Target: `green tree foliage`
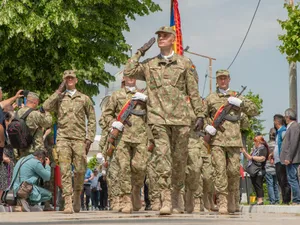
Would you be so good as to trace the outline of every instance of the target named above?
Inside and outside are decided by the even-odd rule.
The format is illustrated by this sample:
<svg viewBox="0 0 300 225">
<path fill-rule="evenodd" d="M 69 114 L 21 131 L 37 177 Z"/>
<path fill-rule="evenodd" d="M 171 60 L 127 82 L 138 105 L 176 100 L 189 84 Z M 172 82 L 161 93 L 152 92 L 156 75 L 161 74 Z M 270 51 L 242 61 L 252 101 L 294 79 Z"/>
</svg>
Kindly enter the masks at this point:
<svg viewBox="0 0 300 225">
<path fill-rule="evenodd" d="M 128 19 L 134 20 L 136 15 L 143 16 L 161 9 L 150 0 L 6 0 L 0 2 L 0 83 L 4 90 L 12 95 L 19 89 L 27 89 L 40 93 L 43 99 L 57 88 L 62 79 L 62 74 L 65 69 L 77 69 L 79 78 L 78 89 L 91 96 L 99 93 L 98 84 L 107 85 L 109 81 L 115 78 L 105 71 L 104 64 L 108 63 L 119 67 L 129 58 L 126 54 L 130 47 L 126 42 L 122 32 L 129 31 Z"/>
<path fill-rule="evenodd" d="M 94 155 L 89 161 L 87 167 L 92 170 L 95 168 L 96 168 L 100 165 L 99 164 L 97 160 L 96 155 Z"/>
<path fill-rule="evenodd" d="M 283 5 L 287 9 L 288 15 L 288 19 L 284 21 L 280 20 L 278 20 L 278 21 L 281 26 L 281 27 L 286 33 L 282 35 L 279 35 L 279 39 L 282 43 L 279 47 L 280 52 L 287 55 L 287 60 L 290 62 L 299 62 L 300 60 L 300 13 L 299 4 L 295 6 L 292 6 L 288 4 Z"/>
<path fill-rule="evenodd" d="M 256 134 L 259 133 L 263 134 L 264 127 L 262 123 L 265 121 L 260 119 L 259 119 L 256 117 L 249 117 L 250 128 L 246 131 L 247 137 L 247 142 L 248 150 L 252 148 L 253 146 L 253 140 Z M 248 98 L 249 99 L 257 105 L 259 112 L 260 115 L 263 111 L 263 101 L 260 97 L 259 94 L 255 94 L 250 90 L 244 97 Z"/>
</svg>

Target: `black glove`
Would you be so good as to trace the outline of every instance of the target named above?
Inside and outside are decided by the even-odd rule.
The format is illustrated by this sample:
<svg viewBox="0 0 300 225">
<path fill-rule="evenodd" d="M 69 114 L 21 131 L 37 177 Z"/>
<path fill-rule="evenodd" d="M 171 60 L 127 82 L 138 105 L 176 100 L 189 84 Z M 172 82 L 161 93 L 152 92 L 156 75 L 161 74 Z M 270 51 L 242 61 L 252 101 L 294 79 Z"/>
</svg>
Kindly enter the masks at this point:
<svg viewBox="0 0 300 225">
<path fill-rule="evenodd" d="M 204 124 L 204 119 L 202 117 L 198 117 L 200 118 L 197 118 L 194 129 L 194 131 L 199 131 L 203 130 Z"/>
<path fill-rule="evenodd" d="M 140 51 L 142 56 L 144 56 L 147 50 L 151 48 L 151 47 L 155 42 L 156 41 L 155 37 L 152 37 L 151 39 L 140 48 L 137 50 Z"/>
<path fill-rule="evenodd" d="M 42 106 L 39 108 L 39 110 L 41 113 L 45 113 L 45 111 Z"/>
<path fill-rule="evenodd" d="M 60 87 L 56 90 L 60 93 L 61 93 L 65 91 L 66 90 L 65 81 L 64 81 L 58 86 Z"/>
</svg>

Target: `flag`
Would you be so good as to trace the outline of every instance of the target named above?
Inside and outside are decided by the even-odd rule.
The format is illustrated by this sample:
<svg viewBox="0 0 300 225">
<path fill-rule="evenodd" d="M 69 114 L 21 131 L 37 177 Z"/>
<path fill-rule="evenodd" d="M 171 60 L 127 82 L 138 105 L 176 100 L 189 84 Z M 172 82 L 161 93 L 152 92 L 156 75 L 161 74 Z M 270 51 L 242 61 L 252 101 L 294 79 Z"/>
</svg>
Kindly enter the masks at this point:
<svg viewBox="0 0 300 225">
<path fill-rule="evenodd" d="M 174 52 L 179 55 L 183 55 L 182 37 L 181 26 L 181 22 L 179 10 L 178 4 L 178 0 L 171 0 L 171 9 L 170 26 L 175 30 L 176 34 L 176 40 L 173 47 L 174 48 Z"/>
</svg>

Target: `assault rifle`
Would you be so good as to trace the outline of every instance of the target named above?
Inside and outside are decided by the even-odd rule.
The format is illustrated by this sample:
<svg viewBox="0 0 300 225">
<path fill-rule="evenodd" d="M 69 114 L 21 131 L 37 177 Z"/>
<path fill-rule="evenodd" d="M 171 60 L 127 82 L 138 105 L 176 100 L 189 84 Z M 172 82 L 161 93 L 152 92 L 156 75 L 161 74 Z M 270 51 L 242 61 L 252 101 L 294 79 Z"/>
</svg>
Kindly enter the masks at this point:
<svg viewBox="0 0 300 225">
<path fill-rule="evenodd" d="M 216 129 L 222 131 L 220 132 L 224 132 L 225 130 L 223 126 L 222 127 L 223 124 L 226 120 L 231 121 L 236 121 L 240 118 L 236 117 L 236 118 L 229 115 L 229 113 L 232 109 L 239 108 L 231 104 L 230 105 L 228 101 L 226 103 L 219 108 L 214 117 L 212 126 Z M 203 138 L 206 143 L 210 144 L 212 136 L 208 132 Z M 235 96 L 233 97 L 240 97 L 242 93 L 246 90 L 247 86 L 242 86 L 242 91 Z"/>
<path fill-rule="evenodd" d="M 128 100 L 123 107 L 118 115 L 117 120 L 118 121 L 119 121 L 125 125 L 126 123 L 128 126 L 132 126 L 131 121 L 130 123 L 129 118 L 133 113 L 133 115 L 142 116 L 146 114 L 146 111 L 144 110 L 137 110 L 133 109 L 135 108 L 137 104 L 145 104 L 144 102 L 137 100 Z M 113 128 L 109 135 L 108 140 L 108 141 L 110 144 L 110 145 L 107 151 L 107 156 L 111 157 L 116 146 L 115 145 L 115 141 L 116 141 L 118 137 L 120 132 L 118 129 L 114 128 Z"/>
</svg>

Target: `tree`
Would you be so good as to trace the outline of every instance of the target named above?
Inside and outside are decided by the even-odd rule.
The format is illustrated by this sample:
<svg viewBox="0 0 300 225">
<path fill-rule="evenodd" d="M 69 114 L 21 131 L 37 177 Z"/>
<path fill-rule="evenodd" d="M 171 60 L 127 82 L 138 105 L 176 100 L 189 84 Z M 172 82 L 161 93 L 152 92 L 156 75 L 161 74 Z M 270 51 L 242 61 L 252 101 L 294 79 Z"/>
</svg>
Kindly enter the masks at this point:
<svg viewBox="0 0 300 225">
<path fill-rule="evenodd" d="M 286 33 L 282 35 L 278 35 L 279 39 L 282 43 L 279 47 L 280 52 L 287 55 L 287 60 L 290 62 L 296 62 L 300 61 L 300 22 L 299 17 L 300 19 L 300 13 L 299 4 L 295 6 L 289 5 L 290 4 L 286 4 L 283 6 L 287 9 L 288 13 L 288 19 L 284 21 L 280 20 L 278 20 L 278 21 L 281 26 L 281 27 Z"/>
<path fill-rule="evenodd" d="M 96 168 L 100 165 L 99 164 L 97 160 L 96 155 L 94 155 L 88 162 L 87 167 L 92 170 L 95 168 Z"/>
<path fill-rule="evenodd" d="M 27 89 L 40 93 L 42 100 L 57 88 L 62 79 L 62 71 L 72 68 L 76 70 L 79 78 L 78 89 L 91 96 L 99 93 L 98 86 L 100 84 L 107 86 L 108 82 L 114 78 L 104 68 L 105 62 L 120 67 L 128 58 L 126 53 L 130 48 L 121 32 L 129 30 L 127 19 L 135 19 L 136 15 L 142 16 L 147 15 L 160 9 L 158 5 L 149 0 L 38 0 L 5 0 L 0 7 L 0 81 L 2 88 L 11 95 L 15 93 L 17 89 Z"/>
<path fill-rule="evenodd" d="M 249 122 L 250 126 L 248 130 L 245 131 L 247 136 L 247 142 L 248 150 L 250 150 L 253 146 L 253 140 L 256 134 L 261 133 L 262 135 L 264 128 L 263 124 L 264 120 L 259 119 L 256 117 L 249 117 Z M 253 102 L 254 102 L 258 109 L 260 115 L 263 111 L 263 101 L 258 94 L 255 95 L 251 90 L 244 96 Z"/>
</svg>

